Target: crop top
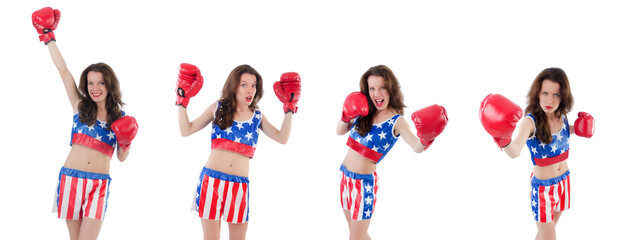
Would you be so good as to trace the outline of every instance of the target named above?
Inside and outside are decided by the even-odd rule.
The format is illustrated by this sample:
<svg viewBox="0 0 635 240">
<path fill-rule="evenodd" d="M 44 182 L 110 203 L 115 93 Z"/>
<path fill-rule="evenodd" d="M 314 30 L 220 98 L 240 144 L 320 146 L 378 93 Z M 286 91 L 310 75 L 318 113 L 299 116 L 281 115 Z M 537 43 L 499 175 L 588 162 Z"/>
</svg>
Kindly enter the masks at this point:
<svg viewBox="0 0 635 240">
<path fill-rule="evenodd" d="M 370 131 L 364 136 L 362 136 L 358 133 L 354 124 L 352 124 L 348 140 L 347 141 L 347 146 L 359 153 L 361 155 L 371 160 L 376 163 L 380 162 L 395 144 L 400 135 L 394 136 L 393 133 L 394 126 L 397 120 L 402 115 L 397 114 L 381 123 L 373 125 Z M 357 122 L 356 118 L 353 123 Z"/>
<path fill-rule="evenodd" d="M 225 129 L 221 129 L 217 124 L 213 124 L 211 136 L 211 149 L 221 149 L 234 152 L 253 158 L 254 153 L 257 145 L 262 116 L 260 111 L 255 111 L 251 119 L 244 121 L 234 121 L 232 125 Z"/>
<path fill-rule="evenodd" d="M 106 122 L 96 119 L 96 124 L 89 126 L 79 120 L 79 113 L 76 113 L 73 117 L 73 124 L 70 145 L 80 144 L 98 151 L 110 157 L 112 157 L 114 150 L 117 145 L 117 140 L 114 132 L 108 127 Z M 125 116 L 125 112 L 121 111 L 122 117 Z"/>
<path fill-rule="evenodd" d="M 570 134 L 568 120 L 563 115 L 563 125 L 561 130 L 557 133 L 552 135 L 552 142 L 548 144 L 544 144 L 536 137 L 535 130 L 533 135 L 529 138 L 528 138 L 526 143 L 531 154 L 532 163 L 542 167 L 547 166 L 566 160 L 569 154 L 569 142 Z M 535 117 L 530 113 L 525 116 L 530 117 L 534 122 L 535 127 Z"/>
</svg>

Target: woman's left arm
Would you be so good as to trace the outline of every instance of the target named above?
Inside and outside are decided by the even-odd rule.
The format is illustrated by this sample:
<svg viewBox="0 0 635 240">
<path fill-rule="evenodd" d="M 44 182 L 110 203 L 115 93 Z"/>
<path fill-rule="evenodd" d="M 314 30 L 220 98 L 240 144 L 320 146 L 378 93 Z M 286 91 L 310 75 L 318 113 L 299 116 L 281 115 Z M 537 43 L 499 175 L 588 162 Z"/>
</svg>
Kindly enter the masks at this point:
<svg viewBox="0 0 635 240">
<path fill-rule="evenodd" d="M 410 145 L 415 152 L 420 153 L 424 151 L 425 150 L 425 146 L 421 143 L 419 138 L 412 132 L 406 120 L 402 117 L 401 117 L 399 118 L 398 118 L 395 124 L 394 132 L 395 136 L 401 134 L 401 135 L 406 142 Z"/>
<path fill-rule="evenodd" d="M 262 113 L 262 121 L 261 128 L 265 134 L 272 139 L 282 144 L 286 144 L 289 138 L 292 125 L 292 119 L 294 113 L 290 112 L 285 113 L 283 122 L 280 131 L 268 121 L 266 117 Z"/>
<path fill-rule="evenodd" d="M 116 148 L 118 149 L 117 152 L 117 157 L 120 162 L 124 162 L 127 158 L 129 154 L 130 150 L 129 149 L 125 151 L 120 148 Z"/>
</svg>

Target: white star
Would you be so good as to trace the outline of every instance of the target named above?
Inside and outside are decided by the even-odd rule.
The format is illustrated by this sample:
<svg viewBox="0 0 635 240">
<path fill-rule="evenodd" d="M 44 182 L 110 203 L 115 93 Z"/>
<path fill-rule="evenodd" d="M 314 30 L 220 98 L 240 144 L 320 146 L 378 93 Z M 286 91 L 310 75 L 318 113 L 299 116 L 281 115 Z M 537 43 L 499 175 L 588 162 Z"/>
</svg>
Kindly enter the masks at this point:
<svg viewBox="0 0 635 240">
<path fill-rule="evenodd" d="M 359 142 L 361 141 L 361 138 L 359 137 L 358 136 L 355 140 Z"/>
<path fill-rule="evenodd" d="M 365 204 L 368 205 L 372 204 L 373 199 L 369 196 L 368 195 L 366 199 L 365 197 Z"/>
<path fill-rule="evenodd" d="M 96 120 L 98 121 L 100 126 L 105 129 L 107 129 L 107 122 L 102 122 L 104 121 Z"/>
<path fill-rule="evenodd" d="M 260 114 L 256 114 L 255 117 L 260 120 L 261 119 L 261 115 Z"/>
<path fill-rule="evenodd" d="M 535 188 L 532 188 L 533 194 L 534 195 L 536 195 L 537 192 Z"/>
<path fill-rule="evenodd" d="M 547 158 L 547 155 L 543 155 L 542 158 L 542 159 Z"/>
<path fill-rule="evenodd" d="M 242 124 L 244 124 L 242 122 L 238 122 L 236 126 L 237 126 L 239 130 L 243 128 Z"/>
<path fill-rule="evenodd" d="M 231 125 L 230 127 L 228 127 L 224 130 L 222 131 L 224 131 L 228 134 L 233 133 L 231 129 Z"/>
<path fill-rule="evenodd" d="M 562 149 L 560 154 L 563 154 L 565 151 L 565 149 Z"/>
<path fill-rule="evenodd" d="M 99 140 L 100 142 L 102 137 L 102 136 L 99 135 L 97 133 L 95 139 Z"/>
<path fill-rule="evenodd" d="M 77 122 L 74 122 L 73 124 L 73 128 L 74 130 L 77 126 Z"/>
<path fill-rule="evenodd" d="M 558 141 L 561 141 L 563 137 L 561 134 L 562 133 L 558 133 L 556 136 Z"/>
<path fill-rule="evenodd" d="M 528 140 L 532 140 L 536 137 L 535 136 L 531 136 L 533 137 L 528 138 Z"/>
<path fill-rule="evenodd" d="M 79 129 L 78 132 L 79 133 L 81 134 L 83 130 L 84 129 Z"/>
<path fill-rule="evenodd" d="M 386 145 L 382 146 L 384 147 L 384 150 L 388 150 L 387 149 L 390 145 L 387 141 Z"/>
<path fill-rule="evenodd" d="M 570 138 L 567 138 L 567 141 L 566 143 L 568 146 Z"/>
<path fill-rule="evenodd" d="M 535 212 L 534 211 L 533 216 L 535 219 L 537 214 Z"/>
<path fill-rule="evenodd" d="M 383 131 L 379 134 L 378 135 L 380 136 L 380 140 L 385 138 L 386 133 L 383 132 Z"/>
<path fill-rule="evenodd" d="M 535 154 L 538 154 L 537 149 L 535 147 L 531 147 L 531 151 Z"/>
<path fill-rule="evenodd" d="M 535 207 L 537 203 L 536 204 L 535 200 L 532 199 L 532 206 Z"/>
<path fill-rule="evenodd" d="M 372 150 L 376 152 L 377 152 L 378 148 L 377 147 L 373 145 L 373 146 Z"/>
<path fill-rule="evenodd" d="M 372 136 L 374 135 L 371 134 L 369 134 L 365 137 L 367 141 L 371 141 L 372 140 Z"/>
<path fill-rule="evenodd" d="M 242 138 L 235 137 L 235 140 L 233 141 L 240 143 L 240 139 Z"/>
<path fill-rule="evenodd" d="M 107 135 L 109 139 L 110 140 L 114 138 L 115 136 L 114 132 L 112 131 L 111 130 L 109 134 L 107 134 Z"/>
<path fill-rule="evenodd" d="M 212 130 L 212 134 L 216 133 L 215 132 L 215 127 L 213 127 Z"/>
<path fill-rule="evenodd" d="M 254 118 L 250 119 L 247 121 L 246 122 L 250 124 L 248 125 L 252 125 L 253 124 L 253 120 L 252 119 Z"/>
<path fill-rule="evenodd" d="M 94 132 L 94 124 L 88 127 L 89 130 L 93 130 Z"/>
<path fill-rule="evenodd" d="M 554 145 L 551 146 L 552 148 L 551 152 L 555 153 L 558 148 Z"/>
<path fill-rule="evenodd" d="M 389 126 L 394 124 L 394 119 L 391 118 L 388 122 Z"/>
<path fill-rule="evenodd" d="M 250 132 L 246 132 L 248 133 L 244 136 L 249 140 L 251 140 L 252 136 L 252 133 Z"/>
<path fill-rule="evenodd" d="M 373 125 L 377 127 L 377 129 L 382 128 L 382 124 L 375 124 L 377 125 Z"/>
<path fill-rule="evenodd" d="M 372 192 L 372 188 L 374 188 L 369 184 L 368 183 L 365 187 L 366 192 Z"/>
<path fill-rule="evenodd" d="M 370 217 L 370 214 L 373 212 L 370 210 L 368 210 L 364 212 L 366 215 L 366 217 Z"/>
<path fill-rule="evenodd" d="M 546 148 L 546 144 L 545 144 L 541 142 L 539 145 L 541 147 Z"/>
<path fill-rule="evenodd" d="M 216 138 L 221 138 L 221 134 L 216 134 Z"/>
</svg>

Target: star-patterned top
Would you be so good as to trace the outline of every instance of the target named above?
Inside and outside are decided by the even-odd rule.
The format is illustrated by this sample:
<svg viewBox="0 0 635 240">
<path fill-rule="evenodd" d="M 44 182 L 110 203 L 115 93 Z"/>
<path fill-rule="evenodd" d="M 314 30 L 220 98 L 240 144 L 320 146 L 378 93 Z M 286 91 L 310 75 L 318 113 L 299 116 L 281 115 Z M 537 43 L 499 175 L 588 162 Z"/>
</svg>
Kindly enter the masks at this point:
<svg viewBox="0 0 635 240">
<path fill-rule="evenodd" d="M 79 144 L 91 148 L 111 157 L 117 144 L 117 140 L 113 131 L 109 129 L 106 122 L 96 119 L 96 123 L 90 126 L 84 123 L 79 120 L 79 113 L 76 113 L 73 117 L 73 124 L 72 128 L 70 145 Z M 125 112 L 121 110 L 122 117 L 125 116 Z"/>
<path fill-rule="evenodd" d="M 355 119 L 351 128 L 347 144 L 351 148 L 365 157 L 377 163 L 381 161 L 394 145 L 399 138 L 399 135 L 395 136 L 393 134 L 393 130 L 397 120 L 402 115 L 396 114 L 382 123 L 374 124 L 369 132 L 364 136 L 362 136 L 357 132 L 356 127 L 357 119 Z"/>
<path fill-rule="evenodd" d="M 244 121 L 238 121 L 234 120 L 233 124 L 225 129 L 221 129 L 217 124 L 213 124 L 211 139 L 212 143 L 210 148 L 214 149 L 220 149 L 232 151 L 252 158 L 256 149 L 258 140 L 260 126 L 261 126 L 262 115 L 260 111 L 255 111 L 251 119 Z"/>
<path fill-rule="evenodd" d="M 540 166 L 547 166 L 566 160 L 568 157 L 570 133 L 567 118 L 563 117 L 563 125 L 561 130 L 557 133 L 552 135 L 552 142 L 548 144 L 543 143 L 537 138 L 535 133 L 527 140 L 526 144 L 531 154 L 532 164 Z M 535 117 L 530 113 L 525 117 L 530 117 L 534 122 L 535 127 Z"/>
</svg>

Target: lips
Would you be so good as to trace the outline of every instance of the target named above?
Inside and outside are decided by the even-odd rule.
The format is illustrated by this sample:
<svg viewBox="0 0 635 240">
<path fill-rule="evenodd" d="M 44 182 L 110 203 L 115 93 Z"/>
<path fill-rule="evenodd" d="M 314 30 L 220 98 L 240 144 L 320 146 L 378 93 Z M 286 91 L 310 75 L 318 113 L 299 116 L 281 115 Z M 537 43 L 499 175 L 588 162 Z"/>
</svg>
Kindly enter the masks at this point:
<svg viewBox="0 0 635 240">
<path fill-rule="evenodd" d="M 95 92 L 91 93 L 91 95 L 93 98 L 97 98 L 101 96 L 103 94 L 101 93 L 100 93 Z"/>
<path fill-rule="evenodd" d="M 252 96 L 248 96 L 247 98 L 246 96 L 246 100 L 249 102 L 251 102 L 253 97 Z"/>
<path fill-rule="evenodd" d="M 553 107 L 549 106 L 545 106 L 546 109 L 549 110 L 553 109 Z"/>
<path fill-rule="evenodd" d="M 383 105 L 384 101 L 383 99 L 376 99 L 375 102 L 376 106 L 381 107 Z"/>
</svg>

